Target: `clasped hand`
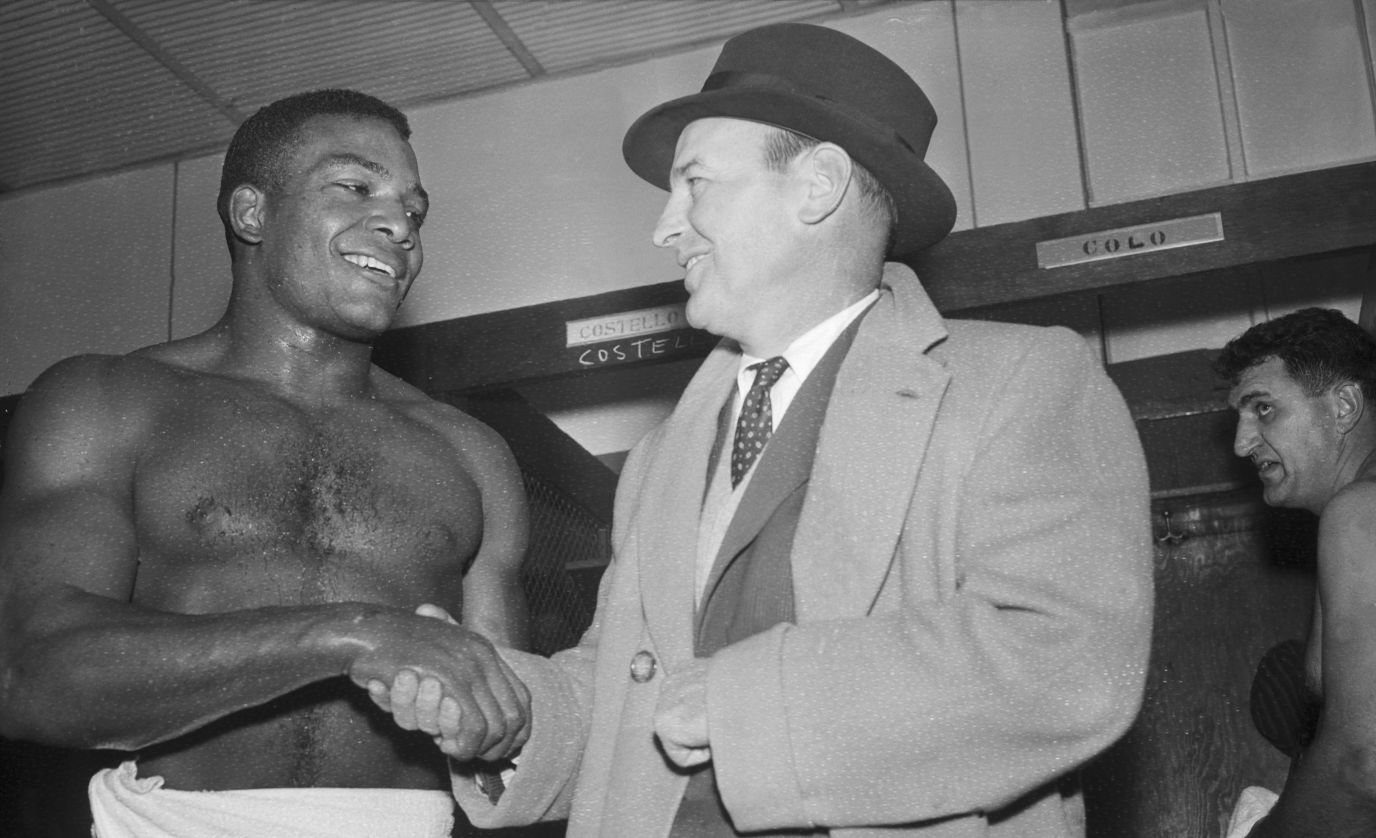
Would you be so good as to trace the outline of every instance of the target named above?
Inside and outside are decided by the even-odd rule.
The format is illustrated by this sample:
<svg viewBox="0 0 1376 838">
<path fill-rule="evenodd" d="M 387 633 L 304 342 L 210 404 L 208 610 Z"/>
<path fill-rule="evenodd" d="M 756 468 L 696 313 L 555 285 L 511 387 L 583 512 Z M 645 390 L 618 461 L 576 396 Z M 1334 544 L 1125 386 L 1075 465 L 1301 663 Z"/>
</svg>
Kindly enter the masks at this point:
<svg viewBox="0 0 1376 838">
<path fill-rule="evenodd" d="M 439 673 L 418 671 L 412 666 L 401 667 L 388 682 L 377 677 L 365 680 L 371 699 L 404 729 L 428 732 L 442 752 L 457 760 L 494 760 L 514 755 L 529 737 L 530 697 L 527 688 L 494 651 L 493 656 L 501 678 L 447 683 Z M 707 659 L 697 659 L 667 677 L 654 716 L 655 733 L 668 759 L 683 768 L 711 761 L 707 715 Z M 435 605 L 421 605 L 415 613 L 458 626 L 445 610 Z"/>
<path fill-rule="evenodd" d="M 349 673 L 355 682 L 365 686 L 372 701 L 391 716 L 399 727 L 429 733 L 443 752 L 458 761 L 502 759 L 519 750 L 529 737 L 530 699 L 529 691 L 485 638 L 461 628 L 442 607 L 422 604 L 415 612 L 450 627 L 436 635 L 444 639 L 414 636 L 400 667 L 390 668 L 368 661 L 357 661 Z"/>
<path fill-rule="evenodd" d="M 676 765 L 687 768 L 711 761 L 707 709 L 707 682 L 708 660 L 699 658 L 667 676 L 659 698 L 654 718 L 655 733 L 666 756 Z"/>
</svg>

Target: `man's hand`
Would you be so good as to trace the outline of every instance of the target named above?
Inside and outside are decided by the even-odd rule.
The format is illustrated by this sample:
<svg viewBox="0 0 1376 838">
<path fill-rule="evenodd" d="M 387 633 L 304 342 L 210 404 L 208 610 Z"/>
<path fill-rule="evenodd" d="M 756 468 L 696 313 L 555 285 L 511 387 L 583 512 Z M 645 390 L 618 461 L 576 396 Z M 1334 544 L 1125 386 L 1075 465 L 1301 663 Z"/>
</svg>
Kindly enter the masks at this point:
<svg viewBox="0 0 1376 838">
<path fill-rule="evenodd" d="M 708 734 L 707 703 L 707 677 L 708 659 L 696 659 L 691 663 L 668 676 L 661 692 L 654 719 L 655 732 L 667 756 L 680 767 L 692 767 L 712 760 Z"/>
<path fill-rule="evenodd" d="M 439 749 L 449 756 L 462 761 L 469 759 L 461 740 L 462 713 L 456 700 L 443 694 L 443 687 L 438 680 L 428 677 L 423 678 L 411 669 L 402 669 L 390 685 L 374 679 L 368 683 L 368 691 L 375 704 L 392 714 L 397 724 L 404 729 L 422 731 L 431 735 Z M 483 755 L 478 755 L 483 758 L 497 758 Z"/>
<path fill-rule="evenodd" d="M 400 728 L 421 730 L 435 737 L 443 752 L 458 760 L 499 759 L 519 750 L 529 736 L 530 693 L 485 638 L 456 624 L 442 608 L 423 605 L 416 614 L 433 619 L 412 619 L 355 659 L 348 672 L 354 682 L 366 688 L 375 704 L 391 714 Z"/>
</svg>

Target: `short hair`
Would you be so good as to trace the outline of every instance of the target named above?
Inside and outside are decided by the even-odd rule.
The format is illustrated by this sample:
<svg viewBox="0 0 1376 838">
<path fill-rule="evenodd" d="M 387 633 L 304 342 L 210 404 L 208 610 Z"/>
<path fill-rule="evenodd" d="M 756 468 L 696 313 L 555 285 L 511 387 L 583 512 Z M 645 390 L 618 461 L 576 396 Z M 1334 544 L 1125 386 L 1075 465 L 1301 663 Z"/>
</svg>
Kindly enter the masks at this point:
<svg viewBox="0 0 1376 838">
<path fill-rule="evenodd" d="M 362 119 L 380 119 L 392 125 L 404 140 L 410 140 L 411 130 L 406 116 L 397 109 L 370 95 L 347 89 L 323 89 L 293 95 L 275 101 L 259 109 L 239 126 L 228 148 L 222 168 L 217 207 L 232 249 L 234 236 L 229 218 L 229 203 L 233 190 L 246 183 L 270 193 L 280 190 L 287 178 L 286 165 L 292 154 L 301 144 L 301 131 L 306 122 L 315 116 L 350 116 Z"/>
<path fill-rule="evenodd" d="M 898 216 L 896 204 L 889 190 L 864 166 L 852 158 L 854 179 L 864 208 L 880 221 L 885 231 L 884 250 L 887 254 L 898 224 Z M 765 137 L 762 148 L 766 169 L 783 173 L 799 154 L 820 144 L 820 140 L 780 126 L 767 126 L 771 129 Z"/>
<path fill-rule="evenodd" d="M 1226 344 L 1214 365 L 1216 372 L 1235 386 L 1245 371 L 1272 358 L 1280 358 L 1286 370 L 1310 396 L 1317 396 L 1346 381 L 1358 382 L 1366 399 L 1376 399 L 1376 338 L 1335 309 L 1311 307 L 1255 325 Z"/>
</svg>

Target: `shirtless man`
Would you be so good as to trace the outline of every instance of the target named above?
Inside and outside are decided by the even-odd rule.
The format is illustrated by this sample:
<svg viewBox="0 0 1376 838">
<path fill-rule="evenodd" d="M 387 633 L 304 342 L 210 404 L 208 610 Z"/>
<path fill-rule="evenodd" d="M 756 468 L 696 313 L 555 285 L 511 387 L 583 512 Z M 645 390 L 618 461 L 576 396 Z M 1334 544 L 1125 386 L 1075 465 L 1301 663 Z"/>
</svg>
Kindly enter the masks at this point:
<svg viewBox="0 0 1376 838">
<path fill-rule="evenodd" d="M 445 759 L 424 734 L 400 729 L 368 699 L 367 683 L 422 677 L 441 684 L 464 721 L 458 758 L 497 758 L 520 746 L 526 737 L 528 696 L 491 645 L 525 646 L 526 612 L 518 578 L 528 524 L 522 484 L 510 452 L 495 432 L 371 365 L 371 343 L 390 323 L 423 263 L 419 231 L 428 206 L 404 115 L 376 99 L 348 91 L 319 91 L 274 102 L 243 123 L 227 152 L 218 203 L 232 257 L 233 290 L 225 316 L 205 333 L 116 357 L 84 356 L 61 361 L 33 383 L 12 423 L 0 509 L 0 735 L 58 746 L 129 750 L 130 762 L 93 778 L 91 792 L 98 836 L 196 834 L 214 823 L 217 835 L 449 835 L 453 804 Z M 448 603 L 462 626 L 414 613 L 421 602 Z"/>
<path fill-rule="evenodd" d="M 1306 683 L 1322 708 L 1312 742 L 1296 757 L 1279 798 L 1255 787 L 1245 791 L 1235 812 L 1229 836 L 1321 836 L 1327 838 L 1376 835 L 1376 705 L 1370 687 L 1376 680 L 1376 341 L 1338 311 L 1310 308 L 1259 324 L 1228 344 L 1217 362 L 1219 372 L 1233 384 L 1228 401 L 1239 412 L 1234 451 L 1256 464 L 1267 505 L 1307 509 L 1319 516 L 1317 602 L 1306 654 Z M 1274 799 L 1268 815 L 1256 821 Z"/>
</svg>

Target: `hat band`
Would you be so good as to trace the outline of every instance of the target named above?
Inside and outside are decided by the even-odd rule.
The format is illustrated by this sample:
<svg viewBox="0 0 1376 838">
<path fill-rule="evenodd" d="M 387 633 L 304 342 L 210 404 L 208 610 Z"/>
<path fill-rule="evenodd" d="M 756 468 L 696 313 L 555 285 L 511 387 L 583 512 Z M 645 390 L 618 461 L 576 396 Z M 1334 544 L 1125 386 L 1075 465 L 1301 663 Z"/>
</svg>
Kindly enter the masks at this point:
<svg viewBox="0 0 1376 838">
<path fill-rule="evenodd" d="M 705 93 L 730 87 L 765 88 L 786 92 L 825 103 L 830 107 L 846 112 L 851 118 L 861 120 L 872 130 L 884 134 L 888 140 L 898 144 L 920 159 L 922 155 L 897 131 L 889 125 L 881 123 L 845 104 L 816 93 L 805 91 L 787 78 L 771 74 L 734 71 L 720 71 L 711 74 L 703 85 L 701 92 Z"/>
<path fill-rule="evenodd" d="M 710 75 L 702 87 L 702 92 L 707 92 L 730 86 L 757 87 L 764 87 L 775 88 L 805 95 L 813 95 L 803 93 L 796 84 L 784 77 L 771 74 L 734 71 L 719 71 Z"/>
</svg>

